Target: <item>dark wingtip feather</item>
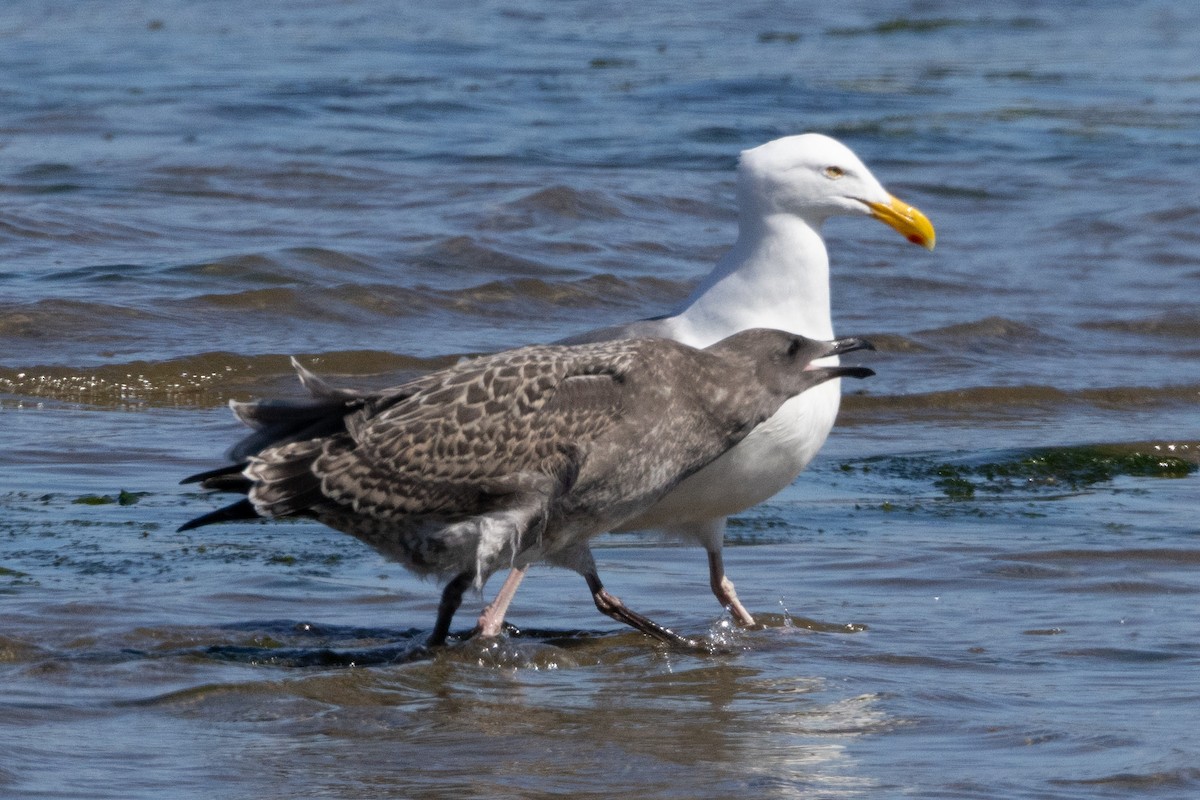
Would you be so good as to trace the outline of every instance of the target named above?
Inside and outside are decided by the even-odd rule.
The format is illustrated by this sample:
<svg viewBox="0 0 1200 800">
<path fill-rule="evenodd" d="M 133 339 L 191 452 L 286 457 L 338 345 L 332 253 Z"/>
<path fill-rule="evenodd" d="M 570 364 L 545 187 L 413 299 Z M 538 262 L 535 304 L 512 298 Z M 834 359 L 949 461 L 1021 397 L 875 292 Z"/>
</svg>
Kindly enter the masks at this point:
<svg viewBox="0 0 1200 800">
<path fill-rule="evenodd" d="M 188 521 L 178 528 L 176 532 L 183 532 L 211 524 L 227 522 L 251 520 L 260 518 L 252 503 L 248 499 L 244 499 Z"/>
<path fill-rule="evenodd" d="M 182 479 L 179 484 L 202 483 L 211 479 L 230 475 L 239 474 L 246 468 L 247 464 L 246 462 L 236 464 L 232 464 L 191 475 Z"/>
</svg>

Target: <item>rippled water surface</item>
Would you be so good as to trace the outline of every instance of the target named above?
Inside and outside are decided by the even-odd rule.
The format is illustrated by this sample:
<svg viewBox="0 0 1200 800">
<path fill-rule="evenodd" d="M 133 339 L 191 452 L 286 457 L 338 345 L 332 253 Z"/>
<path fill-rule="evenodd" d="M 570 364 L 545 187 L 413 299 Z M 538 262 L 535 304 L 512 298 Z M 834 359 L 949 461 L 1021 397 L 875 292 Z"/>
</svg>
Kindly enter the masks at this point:
<svg viewBox="0 0 1200 800">
<path fill-rule="evenodd" d="M 1200 794 L 1200 517 L 1197 512 L 1200 433 L 1200 10 L 1192 3 L 695 3 L 358 3 L 13 3 L 0 6 L 0 797 L 716 797 L 1188 798 Z M 837 330 L 874 338 L 876 378 L 853 388 L 822 457 L 781 496 L 730 521 L 727 562 L 742 598 L 766 625 L 736 631 L 710 597 L 703 553 L 645 533 L 603 537 L 596 551 L 607 585 L 635 608 L 720 647 L 713 657 L 667 651 L 597 615 L 578 575 L 535 569 L 510 612 L 520 630 L 492 644 L 462 640 L 434 655 L 422 650 L 439 593 L 345 536 L 312 524 L 236 525 L 174 534 L 176 526 L 213 502 L 176 484 L 211 463 L 238 433 L 225 400 L 297 392 L 285 358 L 295 353 L 340 384 L 377 387 L 457 359 L 670 310 L 734 239 L 733 167 L 739 150 L 810 129 L 852 145 L 889 189 L 929 214 L 939 234 L 930 254 L 870 221 L 843 218 L 828 225 Z"/>
</svg>

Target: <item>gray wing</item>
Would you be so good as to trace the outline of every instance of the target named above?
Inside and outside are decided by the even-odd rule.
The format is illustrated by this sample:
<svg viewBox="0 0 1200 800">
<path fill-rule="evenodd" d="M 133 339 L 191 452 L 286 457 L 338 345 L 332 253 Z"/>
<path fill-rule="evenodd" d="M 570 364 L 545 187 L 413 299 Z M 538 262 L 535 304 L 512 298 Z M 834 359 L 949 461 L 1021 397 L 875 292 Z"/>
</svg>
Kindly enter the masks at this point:
<svg viewBox="0 0 1200 800">
<path fill-rule="evenodd" d="M 482 513 L 518 496 L 566 491 L 576 477 L 587 444 L 622 417 L 620 382 L 632 363 L 633 343 L 570 350 L 556 347 L 529 348 L 474 360 L 409 383 L 346 417 L 345 432 L 327 439 L 294 443 L 266 450 L 253 459 L 245 474 L 255 482 L 250 498 L 261 512 L 276 517 L 330 504 L 381 519 L 424 514 L 466 515 Z"/>
<path fill-rule="evenodd" d="M 229 403 L 235 415 L 254 431 L 230 448 L 225 457 L 237 465 L 237 471 L 230 468 L 211 472 L 239 472 L 247 459 L 270 447 L 334 435 L 345 429 L 345 420 L 356 411 L 365 408 L 376 414 L 407 399 L 420 389 L 437 383 L 428 376 L 394 387 L 369 393 L 332 387 L 293 358 L 292 364 L 303 386 L 309 391 L 311 398 L 303 400 L 265 400 Z M 638 338 L 672 338 L 672 317 L 664 316 L 594 330 L 559 340 L 558 345 L 577 345 Z M 206 478 L 208 472 L 186 480 Z"/>
<path fill-rule="evenodd" d="M 558 340 L 557 344 L 571 345 L 640 338 L 673 338 L 671 327 L 672 318 L 665 316 L 600 328 Z"/>
<path fill-rule="evenodd" d="M 222 471 L 232 472 L 235 465 L 240 472 L 248 458 L 270 447 L 334 435 L 345 429 L 344 421 L 347 416 L 370 403 L 375 405 L 390 396 L 393 402 L 401 387 L 379 393 L 366 393 L 348 389 L 335 388 L 303 366 L 293 356 L 291 363 L 302 385 L 309 392 L 310 398 L 293 400 L 260 400 L 248 402 L 230 401 L 230 407 L 236 417 L 253 431 L 230 448 L 225 457 L 236 464 Z M 205 474 L 192 478 L 203 478 Z"/>
</svg>

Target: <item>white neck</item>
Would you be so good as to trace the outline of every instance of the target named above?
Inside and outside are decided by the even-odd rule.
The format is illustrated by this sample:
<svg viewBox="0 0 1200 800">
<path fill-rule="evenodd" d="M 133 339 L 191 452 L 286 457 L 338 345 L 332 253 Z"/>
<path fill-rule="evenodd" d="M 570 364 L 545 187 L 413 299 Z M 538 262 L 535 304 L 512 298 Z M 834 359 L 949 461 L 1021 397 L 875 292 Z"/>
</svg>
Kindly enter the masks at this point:
<svg viewBox="0 0 1200 800">
<path fill-rule="evenodd" d="M 820 221 L 814 223 L 791 214 L 777 213 L 766 216 L 746 215 L 740 220 L 738 240 L 671 320 L 674 338 L 697 347 L 703 347 L 745 329 L 759 327 L 777 328 L 813 338 L 832 339 L 828 256 L 820 231 Z"/>
</svg>

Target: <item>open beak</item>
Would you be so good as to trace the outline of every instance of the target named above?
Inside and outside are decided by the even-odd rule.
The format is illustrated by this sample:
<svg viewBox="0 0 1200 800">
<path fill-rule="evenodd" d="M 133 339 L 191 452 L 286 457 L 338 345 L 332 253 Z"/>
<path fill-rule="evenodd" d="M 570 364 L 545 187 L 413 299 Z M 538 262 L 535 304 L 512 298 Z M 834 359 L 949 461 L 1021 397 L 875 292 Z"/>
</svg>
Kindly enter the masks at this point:
<svg viewBox="0 0 1200 800">
<path fill-rule="evenodd" d="M 823 381 L 841 377 L 865 378 L 875 374 L 872 370 L 864 367 L 832 365 L 828 366 L 817 366 L 814 362 L 825 358 L 842 355 L 846 353 L 863 350 L 876 350 L 869 340 L 858 337 L 846 337 L 822 343 L 828 346 L 824 352 L 805 367 L 805 371 L 816 373 L 821 376 L 818 381 Z"/>
<path fill-rule="evenodd" d="M 919 210 L 890 195 L 887 203 L 863 201 L 869 208 L 872 216 L 895 229 L 909 241 L 922 246 L 930 250 L 934 249 L 936 237 L 935 231 L 929 219 Z"/>
<path fill-rule="evenodd" d="M 817 380 L 821 382 L 832 379 L 844 377 L 862 379 L 876 375 L 874 371 L 868 368 L 859 366 L 829 366 L 825 367 L 818 367 L 810 370 L 818 376 Z"/>
</svg>

